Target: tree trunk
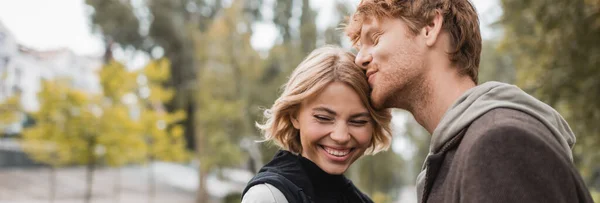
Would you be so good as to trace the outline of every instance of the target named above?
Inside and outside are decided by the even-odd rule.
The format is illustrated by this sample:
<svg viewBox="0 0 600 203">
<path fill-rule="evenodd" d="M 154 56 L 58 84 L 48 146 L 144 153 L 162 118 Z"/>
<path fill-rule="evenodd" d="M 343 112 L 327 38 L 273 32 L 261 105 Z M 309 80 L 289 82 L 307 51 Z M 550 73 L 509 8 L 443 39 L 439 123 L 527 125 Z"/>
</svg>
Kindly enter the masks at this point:
<svg viewBox="0 0 600 203">
<path fill-rule="evenodd" d="M 91 199 L 92 199 L 93 187 L 93 180 L 96 161 L 94 146 L 95 148 L 95 141 L 91 141 L 88 147 L 89 152 L 88 153 L 89 158 L 88 163 L 86 169 L 86 191 L 84 197 L 84 202 L 86 203 L 90 203 Z"/>
<path fill-rule="evenodd" d="M 50 190 L 49 199 L 50 203 L 54 203 L 56 195 L 56 170 L 55 166 L 51 166 L 50 170 L 49 179 L 49 186 Z"/>
<path fill-rule="evenodd" d="M 206 184 L 205 180 L 206 180 L 207 169 L 203 164 L 201 159 L 205 154 L 203 153 L 205 144 L 204 135 L 202 125 L 202 120 L 198 118 L 200 112 L 195 112 L 189 117 L 194 117 L 196 122 L 196 127 L 194 132 L 195 142 L 195 148 L 196 154 L 199 160 L 198 173 L 198 189 L 196 195 L 196 203 L 207 203 L 209 198 L 206 189 Z M 196 100 L 197 108 L 195 109 L 200 109 L 200 106 Z"/>
<path fill-rule="evenodd" d="M 149 203 L 153 203 L 156 196 L 156 183 L 154 173 L 154 168 L 152 164 L 153 164 L 153 159 L 150 159 L 149 165 L 148 170 L 149 168 L 148 181 L 148 201 Z"/>
<path fill-rule="evenodd" d="M 114 201 L 115 203 L 119 203 L 120 201 L 122 187 L 121 182 L 121 169 L 120 167 L 115 169 L 114 178 L 114 187 L 113 191 L 114 197 Z"/>
<path fill-rule="evenodd" d="M 206 189 L 206 180 L 205 182 L 208 173 L 201 169 L 203 167 L 200 167 L 199 178 L 199 182 L 197 196 L 196 203 L 207 203 L 209 199 L 209 195 Z"/>
</svg>

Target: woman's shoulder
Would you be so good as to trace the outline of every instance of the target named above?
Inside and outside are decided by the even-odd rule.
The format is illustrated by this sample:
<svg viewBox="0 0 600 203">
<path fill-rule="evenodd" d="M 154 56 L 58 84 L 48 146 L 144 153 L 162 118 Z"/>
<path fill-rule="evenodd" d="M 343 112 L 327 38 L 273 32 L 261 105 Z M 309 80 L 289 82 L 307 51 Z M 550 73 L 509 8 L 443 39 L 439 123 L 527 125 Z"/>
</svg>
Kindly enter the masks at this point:
<svg viewBox="0 0 600 203">
<path fill-rule="evenodd" d="M 244 195 L 242 199 L 242 203 L 288 203 L 288 202 L 283 193 L 278 189 L 272 185 L 267 183 L 259 184 L 250 187 Z"/>
</svg>

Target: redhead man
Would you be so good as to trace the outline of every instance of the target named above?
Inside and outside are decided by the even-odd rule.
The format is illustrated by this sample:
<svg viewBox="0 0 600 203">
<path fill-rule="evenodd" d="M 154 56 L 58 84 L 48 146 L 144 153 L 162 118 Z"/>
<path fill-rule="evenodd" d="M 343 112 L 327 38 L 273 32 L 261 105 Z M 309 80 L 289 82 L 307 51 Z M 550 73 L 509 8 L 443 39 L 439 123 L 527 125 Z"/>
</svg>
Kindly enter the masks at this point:
<svg viewBox="0 0 600 203">
<path fill-rule="evenodd" d="M 365 70 L 371 89 L 372 104 L 377 108 L 400 108 L 411 112 L 417 121 L 432 135 L 429 152 L 422 170 L 417 179 L 418 202 L 592 202 L 590 194 L 573 164 L 571 151 L 575 138 L 566 121 L 551 107 L 527 94 L 516 86 L 495 82 L 477 85 L 481 46 L 481 40 L 478 16 L 472 4 L 467 0 L 363 0 L 347 24 L 345 32 L 358 50 L 355 62 Z"/>
</svg>

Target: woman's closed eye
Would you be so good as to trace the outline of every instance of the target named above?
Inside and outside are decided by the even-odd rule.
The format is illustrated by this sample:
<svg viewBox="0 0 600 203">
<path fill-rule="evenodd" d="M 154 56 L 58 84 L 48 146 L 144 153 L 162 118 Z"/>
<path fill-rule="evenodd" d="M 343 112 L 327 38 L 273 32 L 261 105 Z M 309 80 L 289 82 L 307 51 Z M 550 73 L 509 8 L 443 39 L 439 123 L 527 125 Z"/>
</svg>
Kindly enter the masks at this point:
<svg viewBox="0 0 600 203">
<path fill-rule="evenodd" d="M 369 121 L 367 120 L 361 119 L 358 119 L 354 120 L 350 120 L 350 124 L 354 125 L 355 126 L 363 126 L 369 123 Z"/>
<path fill-rule="evenodd" d="M 322 122 L 329 122 L 333 121 L 333 118 L 327 116 L 321 115 L 314 115 L 314 119 L 315 117 L 317 121 Z"/>
</svg>

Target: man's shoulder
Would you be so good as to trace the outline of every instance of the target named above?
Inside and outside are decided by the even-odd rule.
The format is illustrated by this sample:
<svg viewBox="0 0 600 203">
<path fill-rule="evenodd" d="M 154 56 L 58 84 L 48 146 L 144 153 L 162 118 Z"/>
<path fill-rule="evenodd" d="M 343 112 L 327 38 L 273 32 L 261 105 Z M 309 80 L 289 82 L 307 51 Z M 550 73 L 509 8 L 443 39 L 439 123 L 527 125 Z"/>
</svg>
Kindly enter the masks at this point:
<svg viewBox="0 0 600 203">
<path fill-rule="evenodd" d="M 455 170 L 448 180 L 453 178 L 460 181 L 448 187 L 460 188 L 459 193 L 467 202 L 480 202 L 492 200 L 499 202 L 572 202 L 587 202 L 591 201 L 589 194 L 577 171 L 563 151 L 547 127 L 534 117 L 518 110 L 506 109 L 494 109 L 481 116 L 468 127 L 459 146 L 452 158 L 452 166 Z"/>
<path fill-rule="evenodd" d="M 479 119 L 474 120 L 465 133 L 465 139 L 481 139 L 493 136 L 532 136 L 542 140 L 547 139 L 551 139 L 552 133 L 549 128 L 536 118 L 524 112 L 518 110 L 506 108 L 497 108 L 489 111 L 478 118 Z"/>
<path fill-rule="evenodd" d="M 531 149 L 532 146 L 547 148 L 549 152 L 553 152 L 553 154 L 562 154 L 562 150 L 560 145 L 553 136 L 549 128 L 536 118 L 524 112 L 517 110 L 505 108 L 498 108 L 489 111 L 474 121 L 468 128 L 461 143 L 465 147 L 472 153 L 478 151 L 484 151 L 491 153 L 505 151 L 509 152 L 528 151 L 527 148 Z M 490 149 L 496 149 L 491 152 Z"/>
<path fill-rule="evenodd" d="M 521 111 L 513 109 L 507 108 L 497 108 L 489 111 L 484 114 L 477 119 L 470 125 L 469 129 L 476 129 L 472 132 L 485 132 L 495 130 L 499 128 L 512 128 L 525 130 L 529 130 L 533 128 L 537 128 L 542 131 L 537 133 L 546 133 L 551 134 L 551 131 L 540 121 L 531 115 Z"/>
</svg>

